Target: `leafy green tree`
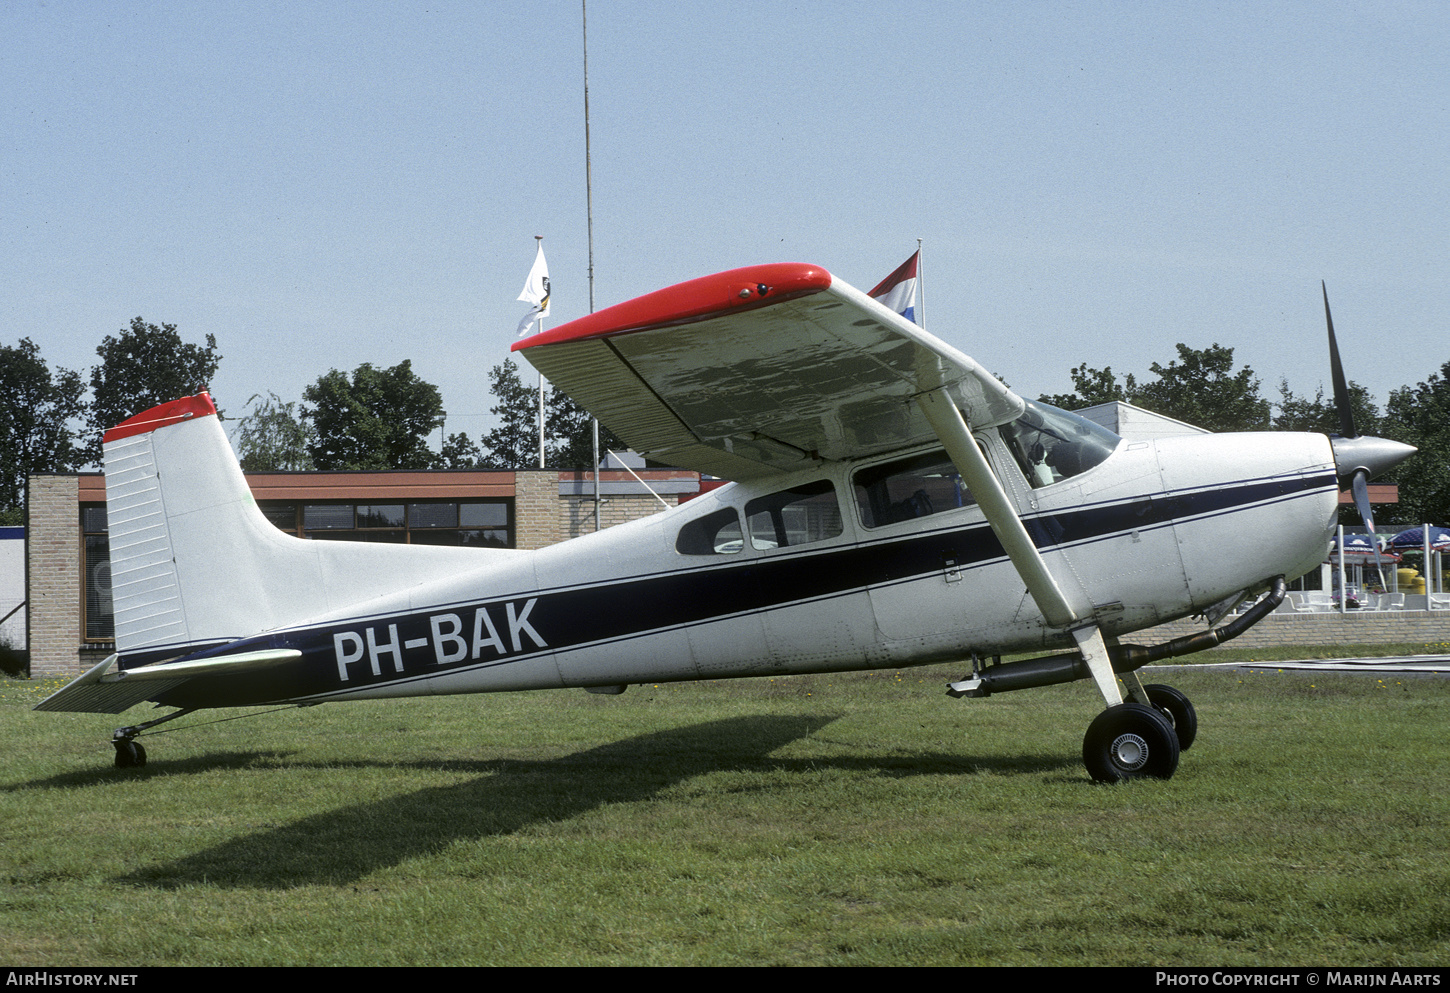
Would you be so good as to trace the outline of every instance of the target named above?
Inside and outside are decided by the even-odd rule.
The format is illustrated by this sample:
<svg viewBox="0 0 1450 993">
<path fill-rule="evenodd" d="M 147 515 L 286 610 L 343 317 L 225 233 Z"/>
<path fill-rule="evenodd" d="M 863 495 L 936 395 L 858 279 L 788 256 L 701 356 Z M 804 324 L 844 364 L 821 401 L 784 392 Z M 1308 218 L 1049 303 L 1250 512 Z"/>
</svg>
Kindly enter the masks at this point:
<svg viewBox="0 0 1450 993">
<path fill-rule="evenodd" d="M 222 356 L 218 354 L 215 336 L 208 333 L 205 346 L 183 342 L 173 324 L 151 325 L 138 316 L 132 320 L 129 328 L 105 337 L 96 351 L 102 362 L 91 370 L 92 399 L 89 410 L 86 461 L 100 465 L 104 431 L 137 413 L 156 405 L 205 390 L 215 375 Z"/>
<path fill-rule="evenodd" d="M 1274 430 L 1338 434 L 1340 430 L 1340 418 L 1333 397 L 1326 397 L 1322 386 L 1318 387 L 1313 398 L 1296 396 L 1290 389 L 1286 380 L 1281 379 L 1279 388 L 1280 399 L 1276 406 L 1278 412 L 1273 416 L 1272 425 Z M 1363 435 L 1379 434 L 1381 418 L 1378 408 L 1368 390 L 1353 381 L 1347 383 L 1352 414 L 1357 432 Z"/>
<path fill-rule="evenodd" d="M 1102 369 L 1091 369 L 1084 363 L 1070 372 L 1075 391 L 1069 394 L 1041 395 L 1038 400 L 1066 410 L 1076 410 L 1114 401 L 1131 402 L 1130 398 L 1136 391 L 1136 382 L 1133 374 L 1128 374 L 1124 383 L 1119 384 L 1110 367 Z"/>
<path fill-rule="evenodd" d="M 1149 369 L 1157 378 L 1139 383 L 1130 373 L 1120 385 L 1111 368 L 1089 369 L 1085 363 L 1072 371 L 1075 393 L 1040 397 L 1044 401 L 1069 410 L 1111 401 L 1124 401 L 1214 432 L 1262 430 L 1269 426 L 1270 405 L 1260 394 L 1260 382 L 1249 367 L 1233 372 L 1233 349 L 1215 344 L 1199 351 L 1181 343 L 1177 344 L 1178 359 L 1165 367 L 1155 362 Z"/>
<path fill-rule="evenodd" d="M 1155 362 L 1149 369 L 1158 379 L 1140 384 L 1131 400 L 1134 404 L 1214 432 L 1263 430 L 1269 426 L 1270 405 L 1260 394 L 1260 382 L 1249 366 L 1233 373 L 1233 349 L 1215 344 L 1206 349 L 1196 350 L 1180 343 L 1176 346 L 1180 359 L 1165 367 Z"/>
<path fill-rule="evenodd" d="M 82 397 L 84 389 L 80 373 L 59 368 L 52 372 L 32 341 L 24 337 L 17 346 L 0 346 L 0 524 L 19 524 L 23 519 L 23 503 L 27 477 L 37 472 L 70 472 L 85 464 L 86 457 L 72 426 L 86 410 Z"/>
<path fill-rule="evenodd" d="M 439 458 L 428 446 L 428 436 L 437 427 L 444 413 L 438 388 L 415 375 L 408 359 L 389 369 L 378 369 L 365 362 L 350 377 L 334 368 L 305 389 L 302 415 L 311 422 L 315 435 L 306 447 L 315 469 L 421 469 L 436 466 Z"/>
<path fill-rule="evenodd" d="M 1407 386 L 1391 392 L 1381 432 L 1384 436 L 1417 446 L 1417 452 L 1386 478 L 1399 484 L 1399 503 L 1392 512 L 1395 520 L 1407 526 L 1426 522 L 1443 526 L 1450 522 L 1450 361 L 1426 380 L 1413 387 Z"/>
<path fill-rule="evenodd" d="M 284 402 L 275 393 L 269 392 L 264 400 L 260 394 L 253 395 L 249 401 L 249 412 L 239 420 L 236 435 L 237 448 L 242 468 L 247 471 L 303 471 L 313 469 L 313 464 L 308 449 L 316 435 L 309 420 L 301 415 L 296 402 Z"/>
<path fill-rule="evenodd" d="M 563 468 L 587 467 L 593 464 L 593 417 L 561 390 L 551 389 L 546 400 L 546 424 L 552 443 L 545 448 L 549 464 Z M 628 445 L 601 423 L 599 427 L 599 459 L 603 459 L 608 450 L 623 451 Z"/>
<path fill-rule="evenodd" d="M 487 468 L 510 469 L 538 466 L 537 389 L 522 383 L 517 365 L 509 358 L 489 371 L 490 391 L 496 402 L 490 409 L 499 424 L 481 438 L 482 464 Z"/>
<path fill-rule="evenodd" d="M 517 365 L 509 358 L 490 371 L 491 392 L 497 402 L 490 408 L 499 425 L 481 438 L 482 464 L 491 468 L 525 468 L 539 466 L 538 386 L 522 382 Z M 591 415 L 561 391 L 546 384 L 545 397 L 545 463 L 554 467 L 586 467 L 592 464 L 593 432 Z M 608 448 L 623 449 L 625 443 L 601 424 L 600 431 L 600 457 Z"/>
<path fill-rule="evenodd" d="M 478 444 L 469 439 L 465 433 L 455 433 L 449 435 L 440 455 L 439 467 L 447 469 L 467 469 L 481 467 L 483 454 Z"/>
</svg>

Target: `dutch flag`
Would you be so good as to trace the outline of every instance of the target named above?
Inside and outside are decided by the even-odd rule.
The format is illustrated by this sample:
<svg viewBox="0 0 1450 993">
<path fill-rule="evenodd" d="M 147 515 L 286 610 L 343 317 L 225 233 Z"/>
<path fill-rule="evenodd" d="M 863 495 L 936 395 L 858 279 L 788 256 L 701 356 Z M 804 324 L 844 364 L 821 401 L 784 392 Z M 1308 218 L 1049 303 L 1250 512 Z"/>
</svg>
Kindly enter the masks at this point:
<svg viewBox="0 0 1450 993">
<path fill-rule="evenodd" d="M 868 295 L 907 319 L 915 323 L 915 310 L 917 275 L 920 251 L 918 251 L 876 287 Z"/>
</svg>

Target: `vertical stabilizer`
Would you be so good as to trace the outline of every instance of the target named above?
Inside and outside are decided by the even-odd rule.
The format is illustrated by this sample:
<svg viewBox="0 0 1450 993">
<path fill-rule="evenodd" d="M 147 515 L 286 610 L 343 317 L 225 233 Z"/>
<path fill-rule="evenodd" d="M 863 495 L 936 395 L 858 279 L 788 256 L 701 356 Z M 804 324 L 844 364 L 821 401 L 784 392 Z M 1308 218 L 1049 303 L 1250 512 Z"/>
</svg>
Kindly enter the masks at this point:
<svg viewBox="0 0 1450 993">
<path fill-rule="evenodd" d="M 172 531 L 157 462 L 157 441 L 174 451 L 179 443 L 176 427 L 189 422 L 185 447 L 203 453 L 216 445 L 196 444 L 207 440 L 207 426 L 221 433 L 215 409 L 207 393 L 158 406 L 126 421 L 105 433 L 104 444 L 113 605 L 118 649 L 123 653 L 150 646 L 194 644 L 184 605 Z M 173 458 L 174 471 L 195 478 L 214 476 L 214 483 L 231 484 L 228 502 L 237 503 L 236 485 L 250 498 L 239 467 L 231 465 L 232 472 L 205 472 L 191 457 Z M 226 455 L 232 454 L 223 436 L 220 440 Z M 178 486 L 169 486 L 179 503 Z"/>
<path fill-rule="evenodd" d="M 521 552 L 410 545 L 403 546 L 303 540 L 277 530 L 261 513 L 221 427 L 210 397 L 204 393 L 152 408 L 109 430 L 104 439 L 112 586 L 117 651 L 122 665 L 159 661 L 333 613 L 370 598 L 404 590 L 442 576 L 484 568 Z"/>
</svg>

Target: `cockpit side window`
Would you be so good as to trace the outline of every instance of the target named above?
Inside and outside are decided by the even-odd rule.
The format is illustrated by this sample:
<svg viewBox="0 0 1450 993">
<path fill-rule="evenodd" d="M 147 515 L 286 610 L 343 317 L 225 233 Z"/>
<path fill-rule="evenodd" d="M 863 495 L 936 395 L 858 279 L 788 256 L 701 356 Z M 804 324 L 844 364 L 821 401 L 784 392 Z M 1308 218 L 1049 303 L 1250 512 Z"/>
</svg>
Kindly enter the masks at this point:
<svg viewBox="0 0 1450 993">
<path fill-rule="evenodd" d="M 854 490 L 859 513 L 864 527 L 872 528 L 974 505 L 975 501 L 945 450 L 939 449 L 863 469 L 854 475 Z"/>
<path fill-rule="evenodd" d="M 834 486 L 829 480 L 822 480 L 749 501 L 744 509 L 753 549 L 762 549 L 793 546 L 834 538 L 842 534 L 843 522 Z"/>
<path fill-rule="evenodd" d="M 1106 460 L 1116 448 L 1121 439 L 1111 431 L 1081 416 L 1042 403 L 1027 401 L 1025 413 L 1016 420 L 1000 427 L 1000 434 L 1032 487 L 1039 488 L 1085 472 Z"/>
<path fill-rule="evenodd" d="M 743 539 L 739 516 L 734 508 L 726 508 L 686 523 L 677 536 L 676 549 L 680 554 L 694 555 L 736 554 L 743 549 Z"/>
</svg>

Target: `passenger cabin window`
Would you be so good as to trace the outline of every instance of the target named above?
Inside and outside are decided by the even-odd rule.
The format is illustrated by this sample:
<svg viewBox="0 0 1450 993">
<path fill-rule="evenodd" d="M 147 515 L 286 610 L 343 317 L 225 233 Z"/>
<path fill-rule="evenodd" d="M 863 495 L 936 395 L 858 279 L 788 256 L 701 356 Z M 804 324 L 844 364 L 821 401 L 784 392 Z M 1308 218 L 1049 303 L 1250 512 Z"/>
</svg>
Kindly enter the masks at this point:
<svg viewBox="0 0 1450 993">
<path fill-rule="evenodd" d="M 1001 435 L 1032 487 L 1037 488 L 1083 473 L 1106 460 L 1116 448 L 1121 439 L 1111 431 L 1079 415 L 1042 403 L 1027 401 L 1026 410 L 1020 418 L 999 428 Z"/>
<path fill-rule="evenodd" d="M 747 523 L 753 549 L 764 549 L 795 546 L 837 537 L 843 532 L 843 522 L 834 486 L 826 479 L 748 501 L 745 508 Z"/>
<path fill-rule="evenodd" d="M 743 547 L 743 538 L 738 515 L 734 509 L 724 509 L 689 522 L 682 527 L 677 538 L 676 549 L 680 554 L 694 555 L 732 554 L 740 552 Z"/>
<path fill-rule="evenodd" d="M 944 450 L 935 450 L 864 469 L 854 475 L 854 488 L 859 513 L 864 527 L 873 528 L 970 506 L 976 503 L 954 465 Z"/>
</svg>

